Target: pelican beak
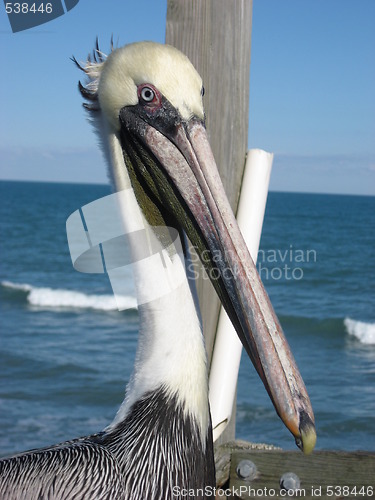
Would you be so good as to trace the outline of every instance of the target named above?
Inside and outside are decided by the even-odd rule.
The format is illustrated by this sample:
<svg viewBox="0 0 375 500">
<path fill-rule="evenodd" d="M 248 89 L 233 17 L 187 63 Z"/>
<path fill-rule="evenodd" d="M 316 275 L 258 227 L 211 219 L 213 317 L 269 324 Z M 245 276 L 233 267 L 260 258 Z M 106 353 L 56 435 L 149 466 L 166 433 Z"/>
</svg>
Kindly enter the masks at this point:
<svg viewBox="0 0 375 500">
<path fill-rule="evenodd" d="M 316 437 L 313 411 L 304 383 L 278 320 L 252 260 L 226 196 L 202 121 L 194 117 L 187 121 L 182 119 L 177 111 L 168 102 L 163 112 L 163 120 L 140 113 L 137 106 L 123 108 L 120 113 L 121 139 L 126 166 L 132 169 L 131 179 L 144 189 L 160 211 L 168 213 L 168 225 L 174 219 L 177 227 L 182 227 L 195 247 L 228 314 L 273 403 L 277 413 L 295 438 L 297 445 L 306 453 L 311 452 L 315 445 Z"/>
</svg>

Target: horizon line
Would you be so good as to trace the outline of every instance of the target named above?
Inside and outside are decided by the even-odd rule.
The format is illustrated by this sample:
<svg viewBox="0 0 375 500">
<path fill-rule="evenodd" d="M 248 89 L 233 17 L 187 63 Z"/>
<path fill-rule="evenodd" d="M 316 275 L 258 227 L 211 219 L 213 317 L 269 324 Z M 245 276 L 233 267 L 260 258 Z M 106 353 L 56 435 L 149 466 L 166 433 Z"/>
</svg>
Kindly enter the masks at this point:
<svg viewBox="0 0 375 500">
<path fill-rule="evenodd" d="M 31 179 L 8 179 L 0 178 L 0 182 L 38 183 L 43 184 L 52 184 L 75 185 L 98 186 L 106 186 L 111 187 L 110 182 L 106 183 L 100 181 L 96 182 L 74 181 L 43 180 Z M 320 195 L 337 196 L 356 196 L 375 197 L 375 193 L 373 194 L 358 193 L 340 192 L 328 192 L 316 191 L 294 190 L 270 189 L 268 193 L 293 194 Z"/>
</svg>

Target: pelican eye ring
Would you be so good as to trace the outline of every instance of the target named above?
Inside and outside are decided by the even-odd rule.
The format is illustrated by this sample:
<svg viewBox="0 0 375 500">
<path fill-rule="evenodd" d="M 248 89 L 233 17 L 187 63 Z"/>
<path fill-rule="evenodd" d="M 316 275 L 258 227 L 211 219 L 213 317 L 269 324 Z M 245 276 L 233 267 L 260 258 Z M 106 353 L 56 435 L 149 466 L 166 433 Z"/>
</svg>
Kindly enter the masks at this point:
<svg viewBox="0 0 375 500">
<path fill-rule="evenodd" d="M 159 109 L 162 105 L 162 96 L 158 90 L 153 85 L 148 83 L 145 83 L 138 86 L 137 91 L 138 98 L 139 100 L 139 104 L 147 110 L 147 112 L 154 112 Z"/>
<path fill-rule="evenodd" d="M 140 96 L 144 102 L 151 102 L 153 101 L 155 97 L 155 93 L 153 89 L 149 87 L 146 86 L 141 89 Z"/>
</svg>

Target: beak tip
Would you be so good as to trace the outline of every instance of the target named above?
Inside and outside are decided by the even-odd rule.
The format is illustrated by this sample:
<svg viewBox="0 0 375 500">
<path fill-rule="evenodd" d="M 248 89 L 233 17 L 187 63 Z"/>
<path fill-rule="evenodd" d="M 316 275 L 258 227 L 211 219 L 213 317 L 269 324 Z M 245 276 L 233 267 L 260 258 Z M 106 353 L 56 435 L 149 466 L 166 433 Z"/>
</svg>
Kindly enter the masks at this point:
<svg viewBox="0 0 375 500">
<path fill-rule="evenodd" d="M 317 437 L 316 432 L 314 427 L 313 427 L 308 430 L 308 432 L 301 432 L 301 448 L 304 454 L 306 455 L 310 454 L 313 450 L 315 446 Z"/>
<path fill-rule="evenodd" d="M 317 437 L 314 423 L 312 419 L 305 412 L 301 412 L 300 417 L 300 427 L 299 425 L 300 436 L 296 437 L 296 443 L 298 447 L 302 450 L 304 454 L 308 455 L 312 452 L 315 446 Z"/>
</svg>

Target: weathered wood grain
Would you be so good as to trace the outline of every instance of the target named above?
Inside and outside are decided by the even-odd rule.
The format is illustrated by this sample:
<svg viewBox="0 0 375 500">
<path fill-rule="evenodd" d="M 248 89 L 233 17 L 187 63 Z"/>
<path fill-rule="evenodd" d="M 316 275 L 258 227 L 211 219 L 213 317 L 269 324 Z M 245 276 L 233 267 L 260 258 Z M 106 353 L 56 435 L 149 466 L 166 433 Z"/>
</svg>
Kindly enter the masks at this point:
<svg viewBox="0 0 375 500">
<path fill-rule="evenodd" d="M 240 499 L 255 498 L 272 498 L 273 492 L 280 497 L 280 477 L 287 472 L 293 472 L 300 478 L 300 486 L 293 496 L 306 499 L 315 498 L 341 498 L 354 499 L 375 498 L 375 453 L 363 452 L 317 451 L 307 457 L 298 451 L 262 450 L 238 450 L 234 449 L 231 456 L 229 487 Z M 257 477 L 250 482 L 239 478 L 236 471 L 239 462 L 245 459 L 250 460 L 257 466 Z"/>
</svg>

